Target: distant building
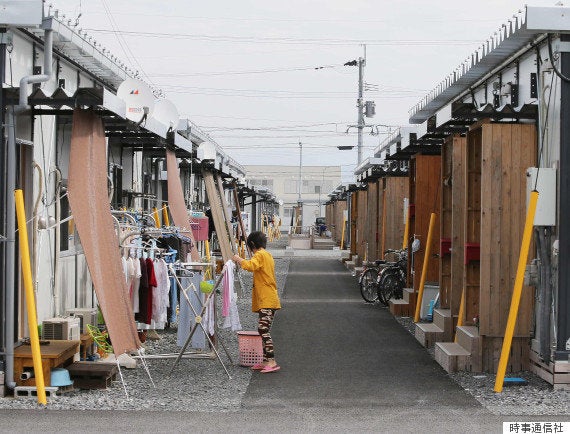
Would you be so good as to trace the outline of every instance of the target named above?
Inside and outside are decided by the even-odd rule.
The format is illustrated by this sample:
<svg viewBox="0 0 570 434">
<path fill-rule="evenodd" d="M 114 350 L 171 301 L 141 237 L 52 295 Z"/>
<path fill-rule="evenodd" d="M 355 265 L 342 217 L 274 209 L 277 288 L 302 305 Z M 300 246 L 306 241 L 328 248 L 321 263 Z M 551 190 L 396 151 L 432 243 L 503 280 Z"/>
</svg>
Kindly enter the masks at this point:
<svg viewBox="0 0 570 434">
<path fill-rule="evenodd" d="M 264 187 L 273 192 L 279 204 L 279 216 L 282 221 L 281 230 L 287 230 L 291 225 L 294 209 L 298 205 L 299 197 L 299 166 L 260 165 L 244 166 L 247 174 L 246 178 L 250 185 Z M 325 210 L 324 204 L 328 200 L 328 196 L 341 182 L 341 166 L 303 166 L 301 176 L 302 186 L 300 196 L 303 208 L 302 226 L 314 225 L 316 217 L 324 216 Z"/>
</svg>

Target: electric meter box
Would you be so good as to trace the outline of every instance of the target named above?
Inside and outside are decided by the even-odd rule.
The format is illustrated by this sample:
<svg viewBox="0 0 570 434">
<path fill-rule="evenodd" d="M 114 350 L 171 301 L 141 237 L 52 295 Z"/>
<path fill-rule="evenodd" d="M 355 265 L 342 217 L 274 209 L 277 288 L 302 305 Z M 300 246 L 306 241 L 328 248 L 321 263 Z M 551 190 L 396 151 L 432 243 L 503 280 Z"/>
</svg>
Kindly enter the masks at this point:
<svg viewBox="0 0 570 434">
<path fill-rule="evenodd" d="M 557 170 L 552 168 L 539 168 L 533 167 L 527 169 L 526 173 L 527 177 L 527 209 L 529 204 L 530 192 L 535 189 L 536 183 L 536 189 L 539 193 L 534 221 L 534 226 L 556 226 L 556 220 L 557 174 Z M 536 181 L 538 174 L 538 183 Z"/>
</svg>

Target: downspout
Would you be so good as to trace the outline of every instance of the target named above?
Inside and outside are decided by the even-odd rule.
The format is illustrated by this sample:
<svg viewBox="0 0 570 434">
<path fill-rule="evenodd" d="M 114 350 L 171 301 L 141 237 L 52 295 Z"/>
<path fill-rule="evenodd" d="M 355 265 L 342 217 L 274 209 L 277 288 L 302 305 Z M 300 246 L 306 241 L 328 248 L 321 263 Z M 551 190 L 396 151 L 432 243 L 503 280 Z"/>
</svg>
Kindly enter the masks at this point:
<svg viewBox="0 0 570 434">
<path fill-rule="evenodd" d="M 20 80 L 19 103 L 18 112 L 26 110 L 28 106 L 28 102 L 27 85 L 29 84 L 47 82 L 51 77 L 52 73 L 53 45 L 53 36 L 51 26 L 51 19 L 47 19 L 42 23 L 45 29 L 44 38 L 44 59 L 43 74 L 25 76 Z"/>
<path fill-rule="evenodd" d="M 56 184 L 55 193 L 56 197 L 55 206 L 55 218 L 56 222 L 55 235 L 54 278 L 53 287 L 53 292 L 54 312 L 56 317 L 60 315 L 60 280 L 59 261 L 61 237 L 60 221 L 61 219 L 61 188 L 62 178 L 61 171 L 56 167 L 51 172 L 56 174 Z"/>
<path fill-rule="evenodd" d="M 7 220 L 6 224 L 8 241 L 6 245 L 6 310 L 5 314 L 6 322 L 6 365 L 5 378 L 7 387 L 12 389 L 17 385 L 14 381 L 14 350 L 15 332 L 14 328 L 15 290 L 15 202 L 13 194 L 16 188 L 16 115 L 25 111 L 28 107 L 27 85 L 31 83 L 39 83 L 48 81 L 52 74 L 52 64 L 53 36 L 51 26 L 51 19 L 44 19 L 43 26 L 45 30 L 44 37 L 44 74 L 25 76 L 20 81 L 19 105 L 8 110 L 7 122 L 8 132 L 6 187 L 6 212 Z"/>
</svg>

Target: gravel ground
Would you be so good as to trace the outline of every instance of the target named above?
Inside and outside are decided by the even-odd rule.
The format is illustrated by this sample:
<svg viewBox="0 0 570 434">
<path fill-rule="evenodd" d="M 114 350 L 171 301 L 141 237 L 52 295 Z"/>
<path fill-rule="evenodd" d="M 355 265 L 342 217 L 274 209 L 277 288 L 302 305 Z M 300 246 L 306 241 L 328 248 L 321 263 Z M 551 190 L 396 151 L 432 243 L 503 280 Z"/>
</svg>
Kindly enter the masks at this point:
<svg viewBox="0 0 570 434">
<path fill-rule="evenodd" d="M 228 378 L 223 368 L 217 359 L 182 359 L 170 377 L 168 374 L 176 359 L 147 359 L 150 373 L 156 387 L 153 386 L 146 372 L 140 364 L 136 369 L 122 369 L 128 395 L 127 399 L 121 381 L 116 381 L 111 388 L 104 390 L 76 390 L 47 400 L 49 404 L 46 408 L 50 410 L 153 410 L 206 411 L 210 412 L 223 411 L 237 411 L 240 407 L 242 397 L 246 391 L 252 374 L 252 370 L 238 365 L 238 345 L 236 332 L 220 329 L 218 333 L 235 363 L 231 364 L 220 347 L 221 357 L 232 378 Z M 251 300 L 252 274 L 241 270 L 244 295 L 237 301 L 241 324 L 244 330 L 257 330 L 257 316 L 251 312 Z M 176 323 L 168 330 L 158 331 L 161 340 L 146 342 L 146 354 L 179 354 L 180 348 L 176 345 L 177 335 Z M 276 275 L 279 293 L 282 294 L 291 259 L 278 254 L 285 251 L 286 238 L 271 244 L 271 249 L 276 249 Z M 30 409 L 41 408 L 35 398 L 0 398 L 0 409 Z"/>
<path fill-rule="evenodd" d="M 74 409 L 79 410 L 159 410 L 164 409 L 184 411 L 238 411 L 251 377 L 251 370 L 237 365 L 238 346 L 236 333 L 226 330 L 220 330 L 220 335 L 234 360 L 233 365 L 222 352 L 222 358 L 231 376 L 230 380 L 217 360 L 183 359 L 172 375 L 168 375 L 175 359 L 152 359 L 147 362 L 156 388 L 151 383 L 144 369 L 140 366 L 133 370 L 122 369 L 129 397 L 127 399 L 120 381 L 115 382 L 112 388 L 104 390 L 77 390 L 55 398 L 49 398 L 48 410 Z M 465 372 L 450 374 L 451 378 L 472 395 L 493 414 L 541 416 L 570 414 L 570 391 L 554 391 L 550 385 L 530 372 L 521 372 L 516 375 L 528 380 L 528 385 L 508 387 L 500 394 L 493 393 L 494 375 L 478 375 Z M 324 255 L 332 253 L 313 251 L 297 252 L 285 251 L 286 237 L 269 245 L 269 249 L 275 257 L 278 288 L 282 294 L 288 272 L 291 256 Z M 256 330 L 257 318 L 250 310 L 252 278 L 251 273 L 241 272 L 245 292 L 237 303 L 243 330 Z M 157 341 L 147 341 L 147 354 L 179 353 L 179 349 L 176 345 L 176 324 L 169 330 L 159 332 L 161 339 Z M 35 399 L 0 398 L 0 409 L 39 409 Z M 412 335 L 415 327 L 411 318 L 396 318 Z M 434 350 L 427 350 L 433 355 Z"/>
<path fill-rule="evenodd" d="M 554 390 L 551 385 L 531 372 L 526 371 L 515 373 L 509 373 L 508 377 L 519 377 L 525 379 L 528 385 L 504 387 L 501 393 L 494 393 L 495 374 L 478 374 L 467 372 L 461 372 L 449 374 L 450 377 L 475 398 L 487 409 L 495 415 L 522 415 L 537 416 L 560 415 L 570 415 L 570 391 Z M 408 317 L 396 318 L 401 325 L 413 335 L 415 330 L 413 319 Z M 434 357 L 434 348 L 426 350 Z"/>
</svg>

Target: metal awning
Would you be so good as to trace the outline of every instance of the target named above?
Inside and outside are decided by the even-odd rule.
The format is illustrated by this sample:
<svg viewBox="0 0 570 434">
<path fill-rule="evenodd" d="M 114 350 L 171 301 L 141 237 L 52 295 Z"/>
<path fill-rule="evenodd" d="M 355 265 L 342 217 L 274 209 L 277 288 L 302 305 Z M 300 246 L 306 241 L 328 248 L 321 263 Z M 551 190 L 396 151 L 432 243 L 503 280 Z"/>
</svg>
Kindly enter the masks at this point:
<svg viewBox="0 0 570 434">
<path fill-rule="evenodd" d="M 62 88 L 56 89 L 51 95 L 47 95 L 42 89 L 38 88 L 28 98 L 28 103 L 32 108 L 32 113 L 40 115 L 65 115 L 72 116 L 74 107 L 90 107 L 99 111 L 104 123 L 105 133 L 112 143 L 148 149 L 157 148 L 162 150 L 167 144 L 173 140 L 171 144 L 177 148 L 177 157 L 193 156 L 193 143 L 177 133 L 173 134 L 166 125 L 151 117 L 138 124 L 127 119 L 125 102 L 105 88 L 79 88 L 73 94 Z M 18 104 L 19 88 L 5 89 L 8 104 Z"/>
</svg>

